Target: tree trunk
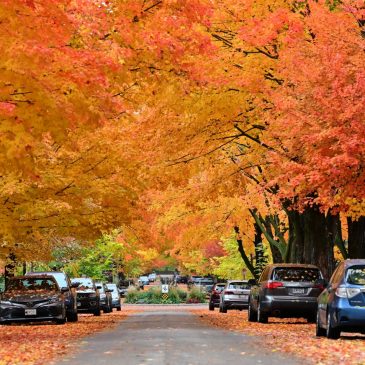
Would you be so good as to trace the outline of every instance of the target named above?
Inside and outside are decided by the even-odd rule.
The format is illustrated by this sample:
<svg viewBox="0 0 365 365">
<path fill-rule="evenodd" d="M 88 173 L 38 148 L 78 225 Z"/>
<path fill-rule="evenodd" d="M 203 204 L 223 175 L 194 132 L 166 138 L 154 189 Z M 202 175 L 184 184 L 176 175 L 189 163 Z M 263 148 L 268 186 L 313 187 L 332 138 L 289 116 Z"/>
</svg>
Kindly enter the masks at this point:
<svg viewBox="0 0 365 365">
<path fill-rule="evenodd" d="M 283 259 L 279 249 L 269 241 L 271 251 L 272 255 L 273 263 L 279 263 L 283 262 Z M 266 229 L 268 236 L 269 234 L 272 239 L 274 239 L 274 237 L 272 232 L 272 228 L 270 220 L 270 217 L 266 216 L 268 217 L 265 217 L 265 221 L 263 223 Z"/>
<path fill-rule="evenodd" d="M 245 251 L 243 246 L 243 242 L 241 238 L 240 237 L 240 231 L 238 226 L 235 226 L 234 228 L 237 238 L 236 236 L 236 240 L 238 245 L 238 250 L 241 256 L 241 257 L 249 271 L 251 272 L 252 276 L 256 279 L 258 279 L 255 272 L 255 268 L 249 259 Z"/>
<path fill-rule="evenodd" d="M 354 221 L 350 218 L 347 219 L 348 225 L 348 252 L 349 258 L 355 259 L 356 258 L 365 258 L 365 216 L 361 216 L 358 221 Z"/>
<path fill-rule="evenodd" d="M 4 276 L 5 278 L 5 287 L 7 286 L 7 282 L 10 277 L 14 277 L 15 276 L 16 262 L 16 258 L 15 254 L 11 253 L 10 253 L 8 257 L 7 262 L 5 266 Z"/>
<path fill-rule="evenodd" d="M 303 213 L 295 211 L 288 211 L 289 223 L 289 243 L 288 262 L 297 263 L 313 264 L 318 266 L 322 271 L 325 278 L 329 279 L 334 268 L 333 246 L 328 238 L 328 233 L 325 215 L 320 211 L 318 206 L 313 206 L 311 207 L 307 207 Z"/>
<path fill-rule="evenodd" d="M 329 239 L 333 247 L 337 246 L 341 253 L 344 259 L 348 259 L 348 253 L 343 240 L 341 222 L 339 213 L 335 214 L 331 214 L 331 212 L 328 212 L 326 217 L 326 221 L 328 232 Z"/>
</svg>

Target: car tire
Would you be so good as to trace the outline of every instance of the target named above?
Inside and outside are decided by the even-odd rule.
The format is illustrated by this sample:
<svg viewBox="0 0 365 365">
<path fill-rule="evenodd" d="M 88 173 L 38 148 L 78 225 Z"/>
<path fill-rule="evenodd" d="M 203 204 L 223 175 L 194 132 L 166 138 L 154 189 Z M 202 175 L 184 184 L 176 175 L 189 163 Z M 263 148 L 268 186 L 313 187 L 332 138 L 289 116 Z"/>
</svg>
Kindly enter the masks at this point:
<svg viewBox="0 0 365 365">
<path fill-rule="evenodd" d="M 77 322 L 78 320 L 78 315 L 77 311 L 75 312 L 69 312 L 67 315 L 67 321 L 70 322 Z"/>
<path fill-rule="evenodd" d="M 64 307 L 63 309 L 62 318 L 58 319 L 55 320 L 55 323 L 61 325 L 66 323 L 66 311 Z"/>
<path fill-rule="evenodd" d="M 95 309 L 93 313 L 95 317 L 96 316 L 100 316 L 101 314 L 101 312 L 100 307 L 96 309 Z"/>
<path fill-rule="evenodd" d="M 223 304 L 222 304 L 220 312 L 223 313 L 227 313 L 227 307 Z"/>
<path fill-rule="evenodd" d="M 210 302 L 209 305 L 209 309 L 210 311 L 214 311 L 214 304 Z"/>
<path fill-rule="evenodd" d="M 316 318 L 316 336 L 318 337 L 322 337 L 326 336 L 326 330 L 321 327 L 319 312 L 318 310 Z"/>
<path fill-rule="evenodd" d="M 119 306 L 118 308 L 117 306 L 117 311 L 121 311 L 121 306 Z"/>
<path fill-rule="evenodd" d="M 251 302 L 249 303 L 248 312 L 248 321 L 251 322 L 257 322 L 257 312 L 253 310 Z"/>
<path fill-rule="evenodd" d="M 262 312 L 261 308 L 261 304 L 259 300 L 258 304 L 257 317 L 257 322 L 262 323 L 268 323 L 268 315 Z"/>
<path fill-rule="evenodd" d="M 332 318 L 330 311 L 328 311 L 327 318 L 327 322 L 326 337 L 329 339 L 339 339 L 341 334 L 340 328 L 338 327 L 333 327 Z"/>
</svg>

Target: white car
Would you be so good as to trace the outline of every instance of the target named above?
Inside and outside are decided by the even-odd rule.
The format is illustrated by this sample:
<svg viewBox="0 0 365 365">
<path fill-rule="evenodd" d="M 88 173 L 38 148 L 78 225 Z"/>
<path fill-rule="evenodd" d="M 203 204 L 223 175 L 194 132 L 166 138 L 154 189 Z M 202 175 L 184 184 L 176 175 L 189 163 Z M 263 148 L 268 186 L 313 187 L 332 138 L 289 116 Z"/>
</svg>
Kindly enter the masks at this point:
<svg viewBox="0 0 365 365">
<path fill-rule="evenodd" d="M 141 288 L 145 287 L 144 286 L 149 284 L 149 281 L 148 276 L 140 276 L 138 280 L 138 283 Z"/>
<path fill-rule="evenodd" d="M 153 282 L 156 281 L 157 277 L 156 273 L 152 273 L 148 275 L 148 278 L 149 282 Z"/>
</svg>

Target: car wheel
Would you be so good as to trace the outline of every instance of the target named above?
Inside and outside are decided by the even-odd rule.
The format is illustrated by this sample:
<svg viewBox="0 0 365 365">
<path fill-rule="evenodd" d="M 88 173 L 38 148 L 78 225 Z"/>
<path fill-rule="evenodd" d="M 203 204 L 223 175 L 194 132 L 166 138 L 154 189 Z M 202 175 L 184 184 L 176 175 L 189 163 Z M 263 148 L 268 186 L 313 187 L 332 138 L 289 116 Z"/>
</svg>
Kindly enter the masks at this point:
<svg viewBox="0 0 365 365">
<path fill-rule="evenodd" d="M 65 324 L 66 322 L 66 311 L 64 307 L 63 309 L 62 318 L 58 319 L 55 320 L 56 324 Z"/>
<path fill-rule="evenodd" d="M 340 332 L 341 332 L 339 327 L 333 327 L 332 318 L 331 314 L 332 313 L 328 312 L 327 319 L 327 324 L 326 337 L 329 339 L 336 339 L 340 338 Z"/>
<path fill-rule="evenodd" d="M 209 303 L 209 309 L 210 311 L 214 311 L 214 304 L 210 302 Z"/>
<path fill-rule="evenodd" d="M 93 314 L 95 315 L 93 316 L 100 316 L 101 314 L 101 312 L 100 307 L 96 309 L 95 309 Z"/>
<path fill-rule="evenodd" d="M 221 309 L 221 313 L 227 313 L 227 308 L 224 304 L 223 302 Z"/>
<path fill-rule="evenodd" d="M 260 323 L 268 323 L 268 315 L 262 312 L 261 308 L 261 304 L 259 300 L 257 314 L 257 321 Z"/>
<path fill-rule="evenodd" d="M 67 321 L 70 322 L 77 322 L 78 320 L 78 315 L 77 311 L 75 312 L 69 312 L 67 315 Z"/>
<path fill-rule="evenodd" d="M 249 303 L 248 312 L 248 321 L 251 322 L 257 322 L 257 312 L 253 310 L 251 302 Z"/>
<path fill-rule="evenodd" d="M 121 311 L 121 307 L 119 307 L 121 306 L 117 307 L 117 311 Z"/>
<path fill-rule="evenodd" d="M 320 320 L 319 311 L 317 311 L 316 322 L 316 336 L 318 337 L 322 337 L 326 335 L 326 331 L 321 326 Z"/>
</svg>

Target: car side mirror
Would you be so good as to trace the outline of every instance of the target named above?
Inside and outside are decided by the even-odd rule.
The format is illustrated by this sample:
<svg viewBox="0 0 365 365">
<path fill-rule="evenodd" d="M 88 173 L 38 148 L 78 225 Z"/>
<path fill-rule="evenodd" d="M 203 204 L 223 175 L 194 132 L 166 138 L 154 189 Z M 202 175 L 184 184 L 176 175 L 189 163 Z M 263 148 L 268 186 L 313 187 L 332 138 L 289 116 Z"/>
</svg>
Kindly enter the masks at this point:
<svg viewBox="0 0 365 365">
<path fill-rule="evenodd" d="M 96 286 L 97 289 L 102 289 L 102 286 Z"/>
<path fill-rule="evenodd" d="M 71 288 L 77 288 L 81 285 L 80 284 L 79 282 L 73 282 L 75 283 L 71 283 Z"/>
<path fill-rule="evenodd" d="M 104 291 L 107 293 L 110 293 L 114 291 L 110 289 L 108 289 Z"/>
<path fill-rule="evenodd" d="M 248 282 L 249 287 L 250 286 L 254 286 L 258 284 L 257 283 L 256 279 L 249 279 Z"/>
<path fill-rule="evenodd" d="M 63 287 L 59 290 L 61 290 L 61 292 L 68 292 L 69 290 L 69 288 L 67 287 Z"/>
</svg>

